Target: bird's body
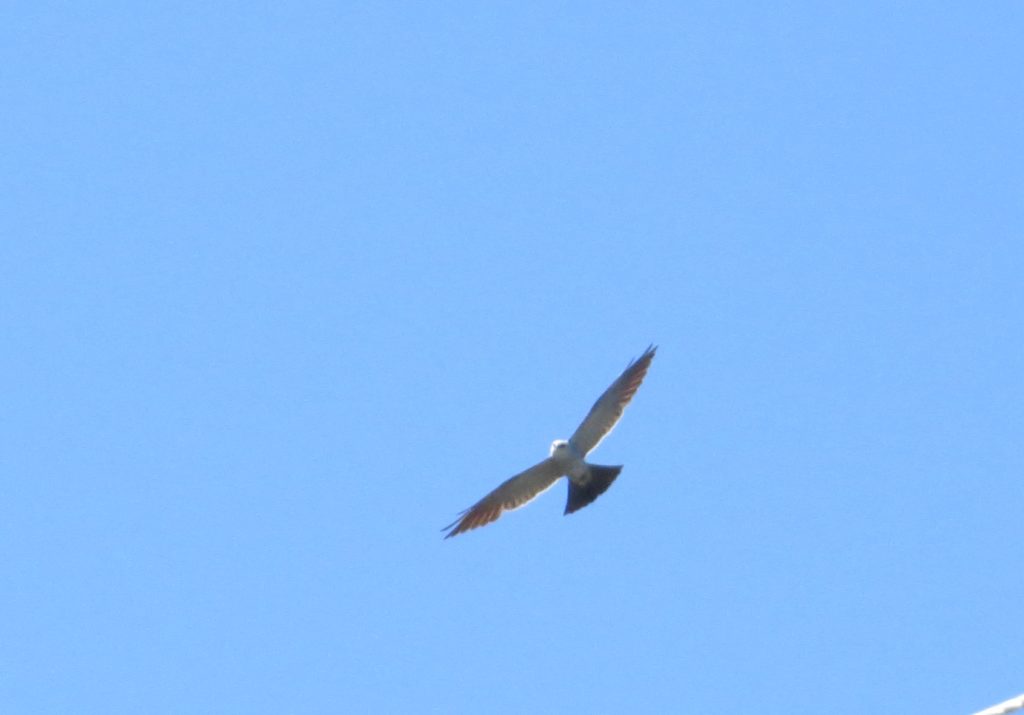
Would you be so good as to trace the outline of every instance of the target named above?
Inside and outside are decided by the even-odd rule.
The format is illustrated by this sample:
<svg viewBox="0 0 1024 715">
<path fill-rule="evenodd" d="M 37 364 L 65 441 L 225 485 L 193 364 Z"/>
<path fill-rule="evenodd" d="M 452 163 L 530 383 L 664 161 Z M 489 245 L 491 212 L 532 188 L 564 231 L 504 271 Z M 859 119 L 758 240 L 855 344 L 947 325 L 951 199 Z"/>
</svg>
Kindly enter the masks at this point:
<svg viewBox="0 0 1024 715">
<path fill-rule="evenodd" d="M 595 403 L 588 414 L 569 440 L 554 440 L 548 458 L 507 480 L 473 506 L 463 512 L 457 520 L 447 527 L 447 538 L 494 521 L 505 511 L 521 507 L 549 488 L 564 475 L 568 478 L 569 486 L 565 513 L 569 514 L 589 504 L 607 489 L 619 474 L 623 466 L 605 466 L 588 463 L 585 458 L 613 428 L 644 378 L 656 351 L 656 346 L 650 346 L 637 360 L 632 362 Z"/>
<path fill-rule="evenodd" d="M 585 455 L 581 454 L 577 448 L 570 442 L 565 440 L 555 440 L 552 444 L 550 450 L 550 458 L 556 462 L 562 469 L 564 474 L 571 478 L 579 479 L 585 476 L 586 470 L 586 464 L 584 460 Z"/>
</svg>

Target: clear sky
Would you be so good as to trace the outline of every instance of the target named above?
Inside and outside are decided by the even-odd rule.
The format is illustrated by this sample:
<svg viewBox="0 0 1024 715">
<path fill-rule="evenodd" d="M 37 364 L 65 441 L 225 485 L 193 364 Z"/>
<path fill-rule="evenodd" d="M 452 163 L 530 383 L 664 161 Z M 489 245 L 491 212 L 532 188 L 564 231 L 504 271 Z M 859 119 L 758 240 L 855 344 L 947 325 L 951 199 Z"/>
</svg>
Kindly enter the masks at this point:
<svg viewBox="0 0 1024 715">
<path fill-rule="evenodd" d="M 946 2 L 55 3 L 8 3 L 0 13 L 0 382 L 0 712 L 19 713 L 969 713 L 1024 691 L 1024 552 L 1021 525 L 1024 467 L 1024 51 L 1021 2 Z M 661 346 L 644 385 L 593 461 L 626 465 L 616 484 L 590 507 L 565 518 L 563 485 L 485 528 L 444 541 L 440 528 L 502 480 L 546 456 L 551 439 L 568 437 L 601 391 L 651 341 Z"/>
</svg>

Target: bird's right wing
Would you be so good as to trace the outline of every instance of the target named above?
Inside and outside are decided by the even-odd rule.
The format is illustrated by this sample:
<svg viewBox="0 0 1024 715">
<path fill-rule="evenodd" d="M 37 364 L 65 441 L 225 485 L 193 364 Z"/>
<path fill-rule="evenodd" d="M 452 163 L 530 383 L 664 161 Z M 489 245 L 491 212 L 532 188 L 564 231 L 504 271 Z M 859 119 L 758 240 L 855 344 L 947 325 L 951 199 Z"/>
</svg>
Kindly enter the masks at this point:
<svg viewBox="0 0 1024 715">
<path fill-rule="evenodd" d="M 560 467 L 549 458 L 508 479 L 474 505 L 460 514 L 458 519 L 443 529 L 449 531 L 444 538 L 449 538 L 458 534 L 494 522 L 505 510 L 513 510 L 525 505 L 541 493 L 551 487 L 563 474 Z"/>
</svg>

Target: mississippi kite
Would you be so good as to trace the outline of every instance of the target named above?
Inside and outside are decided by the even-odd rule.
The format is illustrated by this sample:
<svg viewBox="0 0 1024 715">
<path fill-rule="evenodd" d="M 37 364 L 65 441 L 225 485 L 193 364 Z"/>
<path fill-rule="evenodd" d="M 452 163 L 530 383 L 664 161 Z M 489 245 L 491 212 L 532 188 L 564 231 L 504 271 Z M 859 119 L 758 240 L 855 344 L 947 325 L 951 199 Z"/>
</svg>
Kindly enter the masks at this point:
<svg viewBox="0 0 1024 715">
<path fill-rule="evenodd" d="M 563 476 L 568 476 L 568 497 L 564 514 L 570 514 L 588 505 L 608 489 L 623 467 L 619 466 L 605 466 L 587 463 L 584 459 L 614 427 L 645 377 L 657 348 L 652 345 L 637 359 L 629 363 L 623 372 L 599 398 L 569 440 L 554 440 L 548 458 L 507 480 L 474 505 L 460 514 L 456 521 L 446 527 L 448 538 L 495 521 L 504 511 L 516 509 L 523 506 L 548 489 Z"/>
</svg>

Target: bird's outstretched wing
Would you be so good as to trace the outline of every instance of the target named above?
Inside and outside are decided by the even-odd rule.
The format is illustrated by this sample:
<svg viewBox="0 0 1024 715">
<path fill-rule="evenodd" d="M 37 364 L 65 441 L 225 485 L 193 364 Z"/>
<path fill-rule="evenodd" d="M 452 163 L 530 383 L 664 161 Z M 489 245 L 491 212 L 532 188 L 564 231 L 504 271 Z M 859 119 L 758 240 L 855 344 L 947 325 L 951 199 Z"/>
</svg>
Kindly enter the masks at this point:
<svg viewBox="0 0 1024 715">
<path fill-rule="evenodd" d="M 642 382 L 658 347 L 652 345 L 637 359 L 629 364 L 623 372 L 601 396 L 595 403 L 585 418 L 569 440 L 583 456 L 593 450 L 613 428 Z"/>
<path fill-rule="evenodd" d="M 549 488 L 563 475 L 561 469 L 552 459 L 548 458 L 507 480 L 474 505 L 460 514 L 457 520 L 443 529 L 449 531 L 444 538 L 449 538 L 458 534 L 493 522 L 505 511 L 521 507 Z"/>
</svg>

